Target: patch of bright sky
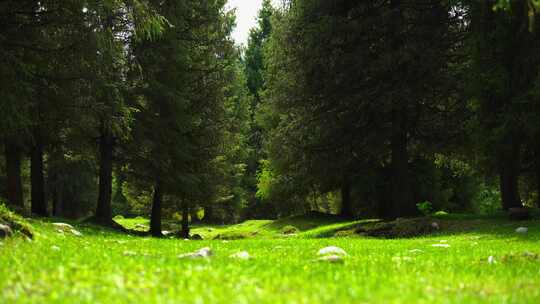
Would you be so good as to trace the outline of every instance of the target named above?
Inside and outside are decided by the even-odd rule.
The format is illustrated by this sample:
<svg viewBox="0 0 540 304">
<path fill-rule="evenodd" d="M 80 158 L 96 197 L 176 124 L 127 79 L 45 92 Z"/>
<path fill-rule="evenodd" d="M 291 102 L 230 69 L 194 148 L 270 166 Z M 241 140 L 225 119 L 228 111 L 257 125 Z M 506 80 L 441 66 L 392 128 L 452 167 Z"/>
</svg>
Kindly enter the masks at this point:
<svg viewBox="0 0 540 304">
<path fill-rule="evenodd" d="M 262 0 L 228 0 L 228 9 L 236 8 L 236 20 L 237 26 L 233 33 L 233 37 L 237 44 L 242 44 L 247 45 L 249 34 L 250 29 L 257 25 L 257 16 L 262 4 Z M 274 5 L 278 4 L 280 0 L 273 0 Z"/>
</svg>

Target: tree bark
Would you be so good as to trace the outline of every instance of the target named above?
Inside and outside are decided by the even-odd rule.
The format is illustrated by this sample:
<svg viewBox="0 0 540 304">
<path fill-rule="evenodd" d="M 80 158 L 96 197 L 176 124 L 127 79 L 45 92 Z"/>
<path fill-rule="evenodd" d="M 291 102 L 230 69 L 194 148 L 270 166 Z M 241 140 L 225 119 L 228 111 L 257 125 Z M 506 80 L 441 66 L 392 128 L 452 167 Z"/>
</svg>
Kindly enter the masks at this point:
<svg viewBox="0 0 540 304">
<path fill-rule="evenodd" d="M 501 155 L 499 160 L 500 176 L 500 187 L 502 203 L 502 208 L 505 210 L 512 208 L 522 207 L 519 191 L 519 184 L 518 186 L 520 167 L 520 145 L 513 136 L 509 136 L 504 143 L 505 146 L 501 150 Z"/>
<path fill-rule="evenodd" d="M 539 208 L 540 206 L 540 155 L 537 155 L 535 161 L 535 170 L 536 188 L 537 194 L 536 207 Z"/>
<path fill-rule="evenodd" d="M 162 231 L 161 212 L 162 214 L 162 196 L 161 183 L 158 178 L 154 187 L 154 191 L 153 198 L 151 214 L 150 231 L 152 236 L 159 237 L 163 236 Z"/>
<path fill-rule="evenodd" d="M 213 223 L 215 222 L 214 215 L 214 211 L 213 206 L 205 206 L 204 209 L 204 216 L 203 221 L 206 223 Z"/>
<path fill-rule="evenodd" d="M 22 188 L 21 167 L 21 150 L 20 146 L 16 143 L 6 139 L 5 146 L 6 176 L 7 185 L 6 186 L 8 203 L 12 205 L 17 207 L 24 208 L 23 192 Z"/>
<path fill-rule="evenodd" d="M 180 236 L 185 239 L 189 239 L 190 235 L 189 234 L 190 231 L 189 226 L 189 208 L 188 204 L 184 202 L 182 206 L 182 216 L 181 229 Z"/>
<path fill-rule="evenodd" d="M 343 217 L 348 218 L 353 218 L 354 214 L 352 208 L 351 191 L 351 187 L 349 178 L 345 177 L 342 184 L 341 191 L 342 204 L 341 209 L 340 215 Z"/>
<path fill-rule="evenodd" d="M 50 194 L 52 202 L 52 212 L 53 216 L 58 217 L 64 217 L 63 204 L 63 192 L 61 180 L 61 175 L 60 164 L 64 162 L 63 158 L 63 154 L 60 149 L 56 147 L 51 149 L 50 150 L 50 154 L 48 170 L 49 180 L 49 184 Z"/>
<path fill-rule="evenodd" d="M 99 143 L 100 156 L 99 173 L 99 190 L 96 214 L 96 221 L 103 224 L 112 224 L 112 209 L 111 205 L 112 187 L 113 152 L 114 140 L 109 131 L 104 131 L 102 130 Z"/>
<path fill-rule="evenodd" d="M 41 139 L 37 138 L 36 142 L 32 148 L 31 153 L 31 213 L 41 216 L 48 216 L 47 208 L 47 204 L 45 196 L 44 159 L 43 145 Z"/>
<path fill-rule="evenodd" d="M 411 190 L 408 161 L 408 143 L 407 100 L 400 96 L 393 94 L 392 99 L 391 130 L 391 158 L 392 176 L 391 180 L 392 188 L 392 209 L 389 213 L 394 218 L 416 214 Z M 400 50 L 403 49 L 403 38 L 401 33 L 403 24 L 403 18 L 401 10 L 401 0 L 391 0 L 390 5 L 392 15 L 389 28 L 389 36 L 391 39 L 389 51 L 392 53 L 393 71 L 396 83 L 402 86 L 407 84 L 400 84 L 404 81 L 400 78 L 401 73 L 399 64 L 402 56 Z"/>
<path fill-rule="evenodd" d="M 391 158 L 392 164 L 392 177 L 391 181 L 392 185 L 392 209 L 390 213 L 395 218 L 414 215 L 416 212 L 412 196 L 409 173 L 408 158 L 406 122 L 404 110 L 403 110 L 398 107 L 394 112 L 392 116 L 392 129 L 391 148 L 392 154 Z"/>
</svg>

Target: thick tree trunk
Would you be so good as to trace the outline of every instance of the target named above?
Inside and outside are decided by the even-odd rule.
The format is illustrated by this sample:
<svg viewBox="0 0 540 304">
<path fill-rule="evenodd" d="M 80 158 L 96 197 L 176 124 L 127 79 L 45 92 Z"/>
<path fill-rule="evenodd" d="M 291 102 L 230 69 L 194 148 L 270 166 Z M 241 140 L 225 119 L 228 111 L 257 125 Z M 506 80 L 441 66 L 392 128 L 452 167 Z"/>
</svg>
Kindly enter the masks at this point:
<svg viewBox="0 0 540 304">
<path fill-rule="evenodd" d="M 392 164 L 392 177 L 391 181 L 392 185 L 392 209 L 390 213 L 394 218 L 413 215 L 416 213 L 412 195 L 409 172 L 408 158 L 406 122 L 404 110 L 399 108 L 393 112 L 392 119 L 392 131 L 391 148 L 392 154 L 391 158 Z"/>
<path fill-rule="evenodd" d="M 163 235 L 161 230 L 162 226 L 161 217 L 162 209 L 161 205 L 162 201 L 162 197 L 161 182 L 157 179 L 154 189 L 153 199 L 152 206 L 151 214 L 150 231 L 152 236 L 159 237 Z"/>
<path fill-rule="evenodd" d="M 353 218 L 354 214 L 352 209 L 351 190 L 350 180 L 348 178 L 344 178 L 341 189 L 341 193 L 342 203 L 340 215 L 343 217 L 349 218 Z"/>
<path fill-rule="evenodd" d="M 44 162 L 44 158 L 43 145 L 40 139 L 36 139 L 36 142 L 31 151 L 31 209 L 32 213 L 41 216 L 48 216 L 45 194 Z"/>
<path fill-rule="evenodd" d="M 391 160 L 392 176 L 391 180 L 392 188 L 392 207 L 390 211 L 385 213 L 391 214 L 393 218 L 401 217 L 415 214 L 415 208 L 412 196 L 409 173 L 408 158 L 408 143 L 407 100 L 397 94 L 392 95 L 391 136 Z M 391 0 L 390 5 L 392 15 L 389 28 L 389 37 L 391 38 L 390 49 L 394 66 L 392 71 L 396 76 L 396 82 L 404 81 L 399 78 L 401 72 L 399 64 L 402 55 L 400 51 L 403 47 L 403 38 L 401 34 L 403 23 L 403 18 L 401 9 L 401 0 Z"/>
<path fill-rule="evenodd" d="M 187 203 L 183 203 L 182 208 L 182 216 L 181 229 L 180 236 L 185 239 L 187 239 L 190 237 L 189 232 L 190 232 L 189 225 L 189 207 Z"/>
<path fill-rule="evenodd" d="M 24 208 L 23 192 L 22 188 L 21 167 L 21 150 L 20 146 L 15 143 L 11 141 L 7 140 L 5 144 L 6 177 L 7 184 L 6 186 L 8 203 L 12 205 L 17 207 Z"/>
<path fill-rule="evenodd" d="M 501 156 L 499 160 L 500 172 L 500 187 L 502 203 L 502 207 L 505 211 L 511 208 L 523 207 L 520 199 L 518 182 L 519 181 L 520 163 L 520 145 L 515 138 L 510 135 L 503 145 L 505 145 L 501 151 Z"/>
<path fill-rule="evenodd" d="M 99 174 L 99 190 L 96 214 L 96 221 L 103 224 L 112 224 L 112 209 L 111 205 L 112 187 L 113 152 L 114 141 L 110 132 L 102 131 L 99 144 L 100 155 Z"/>
</svg>

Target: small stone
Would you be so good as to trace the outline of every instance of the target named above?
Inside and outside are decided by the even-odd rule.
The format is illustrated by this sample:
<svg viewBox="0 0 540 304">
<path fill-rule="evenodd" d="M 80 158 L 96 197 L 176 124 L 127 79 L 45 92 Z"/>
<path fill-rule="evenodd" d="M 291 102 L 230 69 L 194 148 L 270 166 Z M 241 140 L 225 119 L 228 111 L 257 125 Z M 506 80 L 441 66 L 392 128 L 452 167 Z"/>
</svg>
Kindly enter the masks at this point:
<svg viewBox="0 0 540 304">
<path fill-rule="evenodd" d="M 52 247 L 51 245 L 51 250 L 55 251 L 59 251 L 62 249 L 60 247 L 53 245 Z"/>
<path fill-rule="evenodd" d="M 451 246 L 448 244 L 433 244 L 430 246 L 434 247 L 443 248 L 448 248 Z"/>
<path fill-rule="evenodd" d="M 318 253 L 319 256 L 326 255 L 332 255 L 343 256 L 347 256 L 347 253 L 341 248 L 334 246 L 328 246 L 330 247 L 326 247 L 319 250 Z"/>
<path fill-rule="evenodd" d="M 183 259 L 186 258 L 195 259 L 204 258 L 208 258 L 212 256 L 213 255 L 213 251 L 208 247 L 204 247 L 194 252 L 190 253 L 183 254 L 178 257 Z"/>
<path fill-rule="evenodd" d="M 246 251 L 242 251 L 238 252 L 229 256 L 230 258 L 242 260 L 247 260 L 251 259 L 251 258 L 250 254 Z"/>
<path fill-rule="evenodd" d="M 333 255 L 328 255 L 318 258 L 317 261 L 333 263 L 343 263 L 344 261 L 344 260 L 343 256 L 339 255 L 331 254 Z"/>
<path fill-rule="evenodd" d="M 10 226 L 2 224 L 0 224 L 0 238 L 5 238 L 10 237 L 13 233 Z"/>
<path fill-rule="evenodd" d="M 528 228 L 526 227 L 518 227 L 515 231 L 516 233 L 521 234 L 527 234 L 528 232 Z"/>
<path fill-rule="evenodd" d="M 82 233 L 77 230 L 73 229 L 71 229 L 70 232 L 74 235 L 78 237 L 82 237 L 83 236 Z"/>
<path fill-rule="evenodd" d="M 71 229 L 75 228 L 71 225 L 66 223 L 53 223 L 53 227 L 54 226 L 59 229 L 64 230 Z"/>
<path fill-rule="evenodd" d="M 488 259 L 488 264 L 495 264 L 496 262 L 495 258 L 493 256 L 489 256 Z"/>
</svg>

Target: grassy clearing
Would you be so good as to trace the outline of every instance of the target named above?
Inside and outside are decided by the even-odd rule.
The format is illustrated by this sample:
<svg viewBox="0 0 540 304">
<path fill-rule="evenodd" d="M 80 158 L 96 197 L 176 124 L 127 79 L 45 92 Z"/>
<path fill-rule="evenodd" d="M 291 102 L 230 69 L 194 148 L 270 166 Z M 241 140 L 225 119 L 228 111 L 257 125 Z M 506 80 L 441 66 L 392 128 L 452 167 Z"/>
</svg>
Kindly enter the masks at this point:
<svg viewBox="0 0 540 304">
<path fill-rule="evenodd" d="M 255 238 L 233 241 L 190 241 L 133 237 L 91 226 L 77 226 L 83 237 L 58 233 L 52 224 L 34 220 L 30 221 L 36 234 L 34 242 L 15 237 L 0 244 L 0 303 L 367 303 L 540 303 L 540 261 L 535 254 L 540 254 L 540 221 L 513 223 L 498 219 L 453 218 L 440 220 L 445 232 L 432 236 L 412 239 L 384 240 L 357 237 L 351 238 L 319 238 L 332 232 L 350 229 L 355 223 L 315 224 L 321 219 L 291 218 L 276 222 L 268 221 L 252 221 L 238 225 L 212 229 L 211 234 L 227 231 L 259 231 Z M 318 249 L 331 245 L 342 247 L 349 255 L 344 264 L 330 264 L 314 261 Z M 207 246 L 211 247 L 216 255 L 208 260 L 182 260 L 177 256 Z M 293 225 L 301 230 L 296 236 L 281 238 L 279 230 L 286 225 Z M 229 255 L 245 249 L 253 256 L 253 260 L 243 261 L 231 259 Z M 525 236 L 517 235 L 513 230 L 519 226 L 529 226 L 529 233 Z M 434 244 L 449 244 L 448 248 L 431 246 Z M 196 231 L 209 230 L 199 226 Z M 487 263 L 491 255 L 494 263 Z"/>
</svg>

